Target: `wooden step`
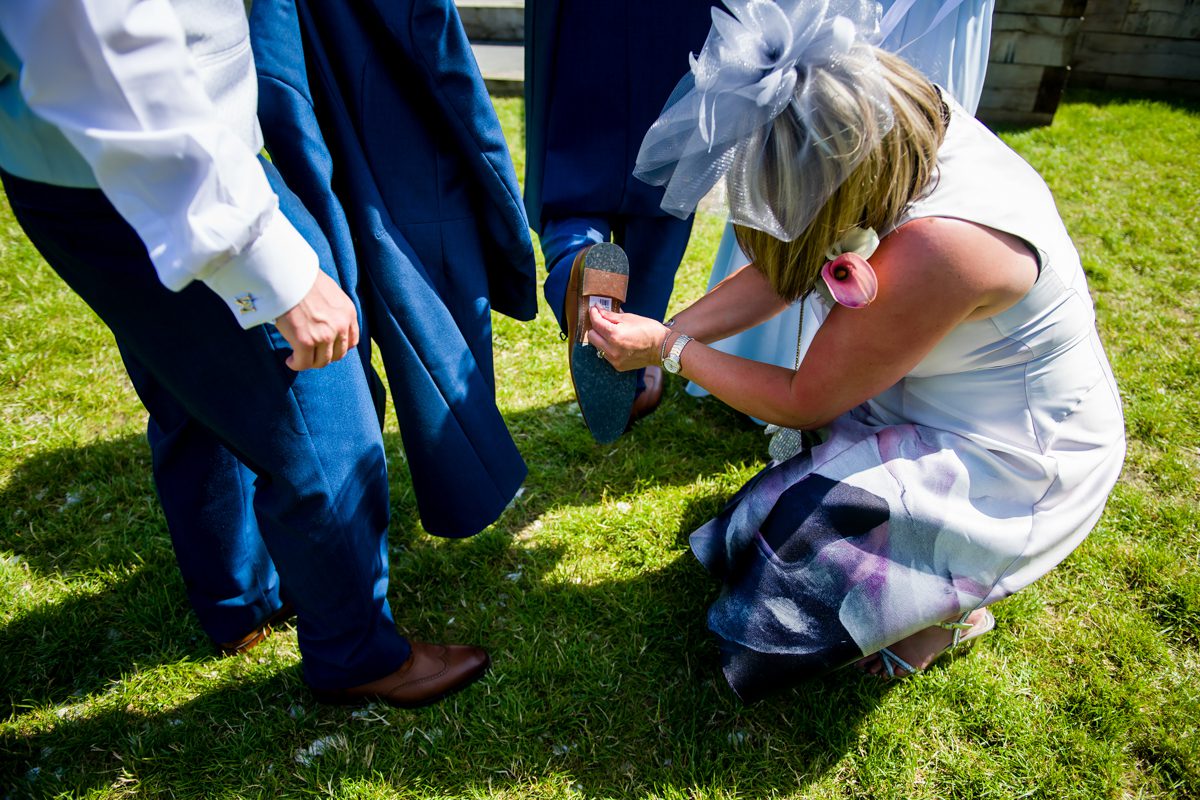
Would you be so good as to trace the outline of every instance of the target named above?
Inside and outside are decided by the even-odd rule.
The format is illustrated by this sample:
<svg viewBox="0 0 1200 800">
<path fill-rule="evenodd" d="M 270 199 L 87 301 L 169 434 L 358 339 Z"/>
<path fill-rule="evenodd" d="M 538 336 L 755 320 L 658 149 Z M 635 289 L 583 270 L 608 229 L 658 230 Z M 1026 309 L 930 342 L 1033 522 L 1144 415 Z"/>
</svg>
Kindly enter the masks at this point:
<svg viewBox="0 0 1200 800">
<path fill-rule="evenodd" d="M 457 8 L 472 45 L 475 56 L 489 93 L 499 96 L 517 96 L 523 93 L 524 65 L 523 43 L 524 39 L 524 0 L 455 0 Z"/>
<path fill-rule="evenodd" d="M 518 44 L 498 44 L 472 43 L 472 48 L 489 92 L 497 96 L 517 96 L 523 93 L 524 65 L 524 47 Z"/>
<path fill-rule="evenodd" d="M 457 8 L 469 38 L 472 42 L 518 44 L 524 41 L 524 3 L 520 0 L 455 0 Z"/>
</svg>

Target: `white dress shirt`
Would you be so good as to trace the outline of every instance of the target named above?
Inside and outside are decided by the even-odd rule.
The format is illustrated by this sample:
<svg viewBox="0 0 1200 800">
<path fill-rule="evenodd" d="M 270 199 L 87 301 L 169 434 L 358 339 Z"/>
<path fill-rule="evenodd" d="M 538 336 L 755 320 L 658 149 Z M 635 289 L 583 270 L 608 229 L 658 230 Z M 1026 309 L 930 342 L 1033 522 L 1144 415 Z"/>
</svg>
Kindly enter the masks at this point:
<svg viewBox="0 0 1200 800">
<path fill-rule="evenodd" d="M 0 29 L 22 61 L 21 91 L 32 111 L 58 128 L 89 164 L 100 188 L 142 239 L 162 283 L 176 292 L 197 278 L 219 294 L 244 328 L 274 319 L 297 304 L 314 284 L 318 270 L 317 255 L 281 212 L 256 155 L 263 145 L 256 118 L 257 92 L 244 0 L 0 0 Z"/>
</svg>

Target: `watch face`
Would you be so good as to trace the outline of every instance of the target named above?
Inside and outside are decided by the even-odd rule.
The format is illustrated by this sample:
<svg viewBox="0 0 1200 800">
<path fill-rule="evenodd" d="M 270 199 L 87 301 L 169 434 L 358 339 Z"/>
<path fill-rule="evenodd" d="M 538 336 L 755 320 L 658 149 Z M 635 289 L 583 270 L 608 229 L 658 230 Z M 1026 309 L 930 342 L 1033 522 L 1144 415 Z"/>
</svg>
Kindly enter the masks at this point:
<svg viewBox="0 0 1200 800">
<path fill-rule="evenodd" d="M 680 334 L 673 344 L 668 355 L 662 362 L 663 369 L 673 374 L 678 374 L 681 370 L 681 355 L 685 347 L 692 341 L 692 337 L 685 334 Z"/>
</svg>

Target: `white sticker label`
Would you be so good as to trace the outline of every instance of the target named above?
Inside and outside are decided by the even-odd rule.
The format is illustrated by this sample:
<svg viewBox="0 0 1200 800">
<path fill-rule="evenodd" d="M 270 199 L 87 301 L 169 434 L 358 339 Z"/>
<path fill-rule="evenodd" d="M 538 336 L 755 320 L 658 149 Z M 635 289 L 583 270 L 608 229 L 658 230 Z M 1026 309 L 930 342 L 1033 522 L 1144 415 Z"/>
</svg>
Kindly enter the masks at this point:
<svg viewBox="0 0 1200 800">
<path fill-rule="evenodd" d="M 612 312 L 612 299 L 608 297 L 592 295 L 594 296 L 589 296 L 589 307 L 600 307 L 602 310 Z"/>
</svg>

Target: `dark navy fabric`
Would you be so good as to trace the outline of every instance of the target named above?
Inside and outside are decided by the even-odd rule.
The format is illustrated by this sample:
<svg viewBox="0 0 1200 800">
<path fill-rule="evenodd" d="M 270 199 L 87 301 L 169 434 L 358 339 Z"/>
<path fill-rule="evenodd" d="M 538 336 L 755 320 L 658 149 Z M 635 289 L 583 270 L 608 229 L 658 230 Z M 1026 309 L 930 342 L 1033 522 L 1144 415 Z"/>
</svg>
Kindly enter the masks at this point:
<svg viewBox="0 0 1200 800">
<path fill-rule="evenodd" d="M 256 0 L 251 11 L 251 34 L 260 81 L 260 117 L 271 158 L 326 232 L 344 284 L 356 287 L 363 301 L 367 330 L 378 345 L 388 375 L 422 523 L 432 533 L 448 536 L 472 535 L 494 521 L 513 498 L 527 472 L 495 403 L 490 309 L 528 320 L 536 314 L 534 254 L 507 146 L 451 0 L 313 2 L 309 0 Z"/>
<path fill-rule="evenodd" d="M 527 139 L 525 202 L 531 224 L 540 234 L 546 218 L 600 216 L 667 216 L 660 208 L 663 187 L 652 187 L 634 178 L 632 172 L 643 136 L 660 113 L 671 92 L 689 68 L 688 55 L 700 51 L 711 25 L 711 3 L 707 0 L 614 0 L 605 3 L 601 15 L 590 0 L 528 0 L 526 4 L 526 93 Z"/>
<path fill-rule="evenodd" d="M 613 241 L 625 249 L 630 261 L 630 279 L 625 310 L 661 320 L 667 306 L 676 272 L 686 248 L 693 220 L 671 217 L 659 207 L 664 189 L 643 183 L 632 176 L 640 143 L 681 77 L 688 71 L 688 55 L 701 49 L 711 24 L 712 3 L 705 0 L 618 0 L 604 5 L 603 15 L 587 0 L 529 0 L 526 4 L 526 124 L 527 142 L 525 202 L 532 226 L 539 232 L 548 275 L 544 288 L 545 298 L 562 325 L 562 308 L 570 265 L 579 248 L 595 241 Z"/>
<path fill-rule="evenodd" d="M 205 631 L 217 642 L 239 639 L 281 606 L 281 588 L 297 608 L 297 631 L 305 681 L 316 688 L 343 688 L 374 680 L 397 669 L 410 654 L 408 643 L 396 630 L 387 599 L 388 486 L 383 445 L 373 400 L 358 350 L 326 368 L 296 373 L 284 365 L 291 348 L 272 324 L 242 330 L 218 296 L 197 282 L 175 293 L 162 286 L 139 237 L 98 190 L 50 186 L 5 175 L 3 184 L 15 217 L 44 258 L 112 330 L 136 390 L 150 414 L 154 477 L 188 595 Z M 323 270 L 333 274 L 332 257 L 319 228 L 267 163 L 265 168 L 285 214 L 316 250 Z"/>
<path fill-rule="evenodd" d="M 772 465 L 751 479 L 715 518 L 690 536 L 693 552 L 710 573 L 723 582 L 721 593 L 708 610 L 708 625 L 717 637 L 723 672 L 735 693 L 745 702 L 751 702 L 847 664 L 863 656 L 840 617 L 843 595 L 833 589 L 836 580 L 824 569 L 825 547 L 833 539 L 861 541 L 891 518 L 888 503 L 873 493 L 814 473 L 785 489 L 758 528 L 744 525 L 746 515 L 738 510 L 760 483 L 772 481 Z M 808 450 L 794 458 L 812 461 Z M 869 574 L 855 579 L 871 580 Z M 793 619 L 804 620 L 800 627 Z"/>
</svg>

